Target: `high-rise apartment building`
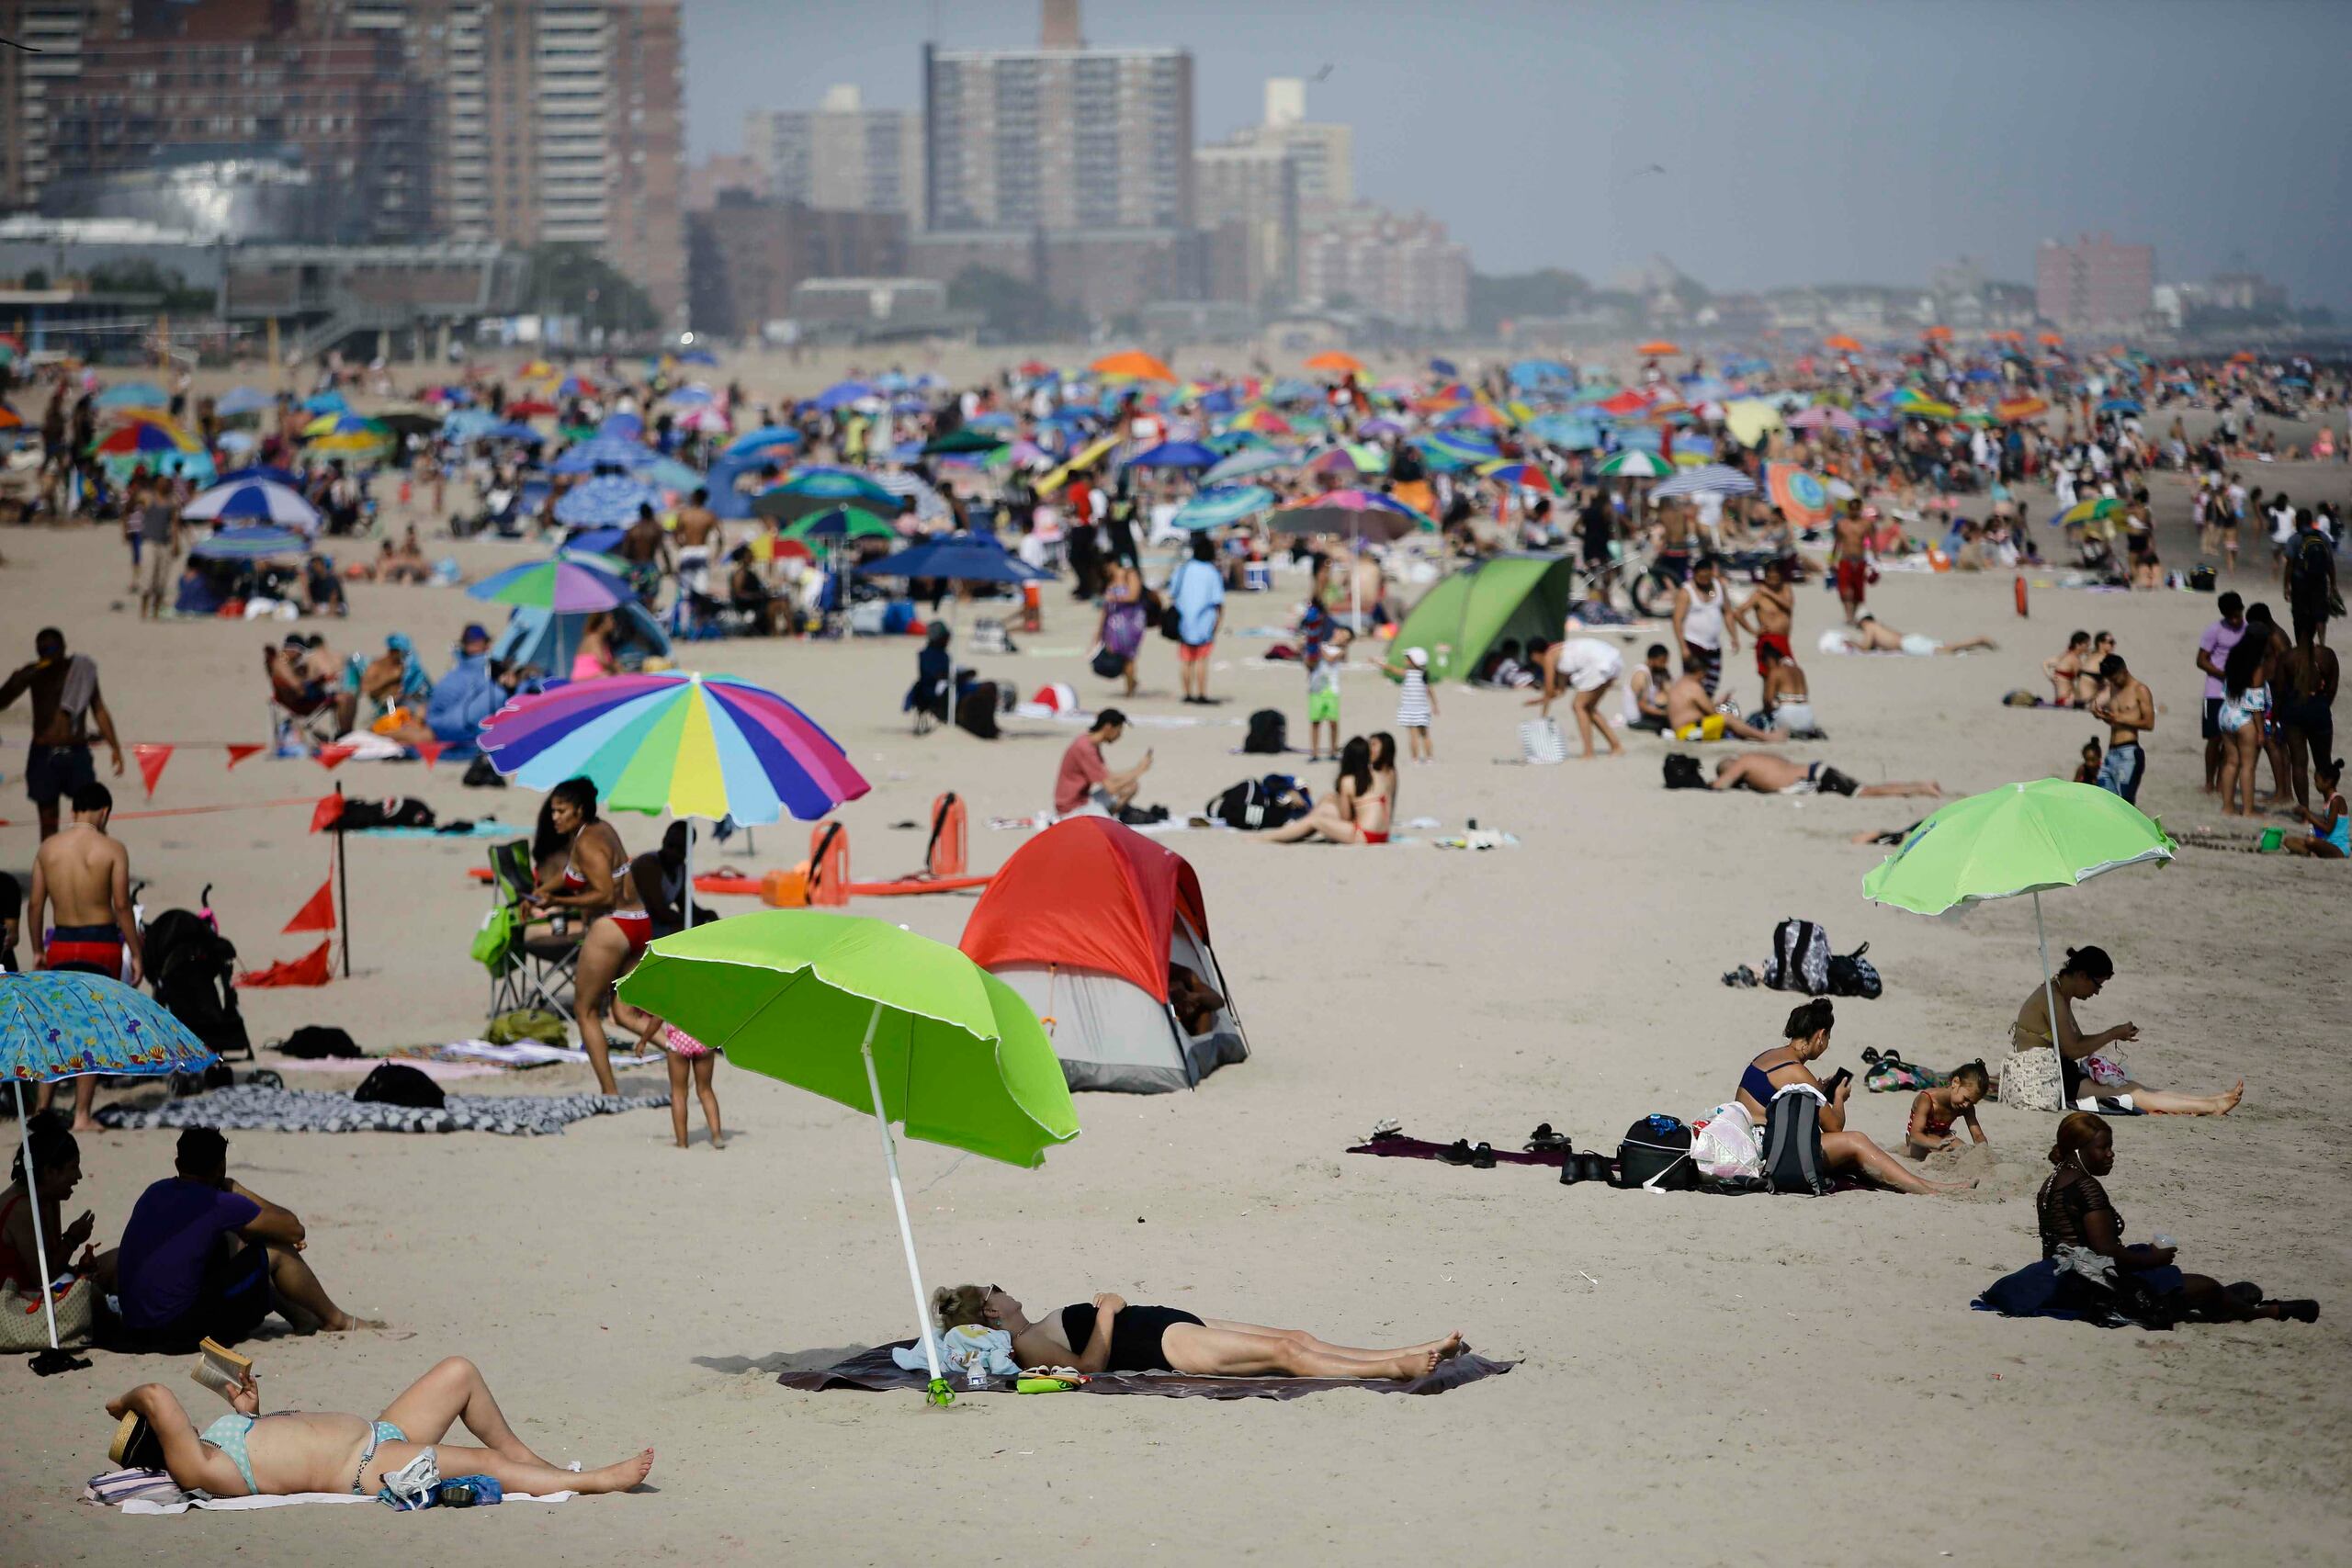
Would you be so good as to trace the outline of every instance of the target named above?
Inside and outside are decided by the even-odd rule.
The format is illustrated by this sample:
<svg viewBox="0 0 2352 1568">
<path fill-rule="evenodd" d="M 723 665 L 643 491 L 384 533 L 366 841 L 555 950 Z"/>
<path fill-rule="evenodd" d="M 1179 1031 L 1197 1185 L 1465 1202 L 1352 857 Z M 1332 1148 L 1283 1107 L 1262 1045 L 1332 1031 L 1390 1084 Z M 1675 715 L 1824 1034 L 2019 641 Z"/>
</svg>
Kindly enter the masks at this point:
<svg viewBox="0 0 2352 1568">
<path fill-rule="evenodd" d="M 1295 293 L 1299 228 L 1298 164 L 1286 149 L 1272 143 L 1211 145 L 1194 153 L 1195 218 L 1208 243 L 1210 298 L 1263 305 L 1286 301 Z"/>
<path fill-rule="evenodd" d="M 1023 50 L 924 49 L 925 175 L 924 227 L 935 232 L 989 231 L 1190 231 L 1193 225 L 1193 59 L 1179 48 L 1087 49 L 1080 45 L 1076 0 L 1047 5 L 1039 48 Z"/>
<path fill-rule="evenodd" d="M 2036 303 L 2041 317 L 2070 330 L 2137 324 L 2154 307 L 2154 251 L 2151 245 L 2120 244 L 2108 235 L 2084 236 L 2073 246 L 2047 241 L 2038 249 L 2036 269 Z"/>
<path fill-rule="evenodd" d="M 767 189 L 774 199 L 829 211 L 916 214 L 922 204 L 922 129 L 920 116 L 901 109 L 866 109 L 856 85 L 831 86 L 815 111 L 754 111 L 745 116 L 745 151 L 764 171 Z"/>
<path fill-rule="evenodd" d="M 1351 127 L 1345 124 L 1313 122 L 1305 119 L 1305 82 L 1298 78 L 1269 78 L 1264 85 L 1264 112 L 1262 123 L 1236 133 L 1226 144 L 1280 147 L 1298 164 L 1298 198 L 1305 207 L 1344 206 L 1355 200 Z"/>
<path fill-rule="evenodd" d="M 175 167 L 270 166 L 304 184 L 303 195 L 281 209 L 300 211 L 312 237 L 356 241 L 409 239 L 426 230 L 432 219 L 432 164 L 424 138 L 430 94 L 406 73 L 397 41 L 348 28 L 342 6 L 319 0 L 132 0 L 129 4 L 10 2 L 0 6 L 0 28 L 57 56 L 8 51 L 0 109 L 9 130 L 6 195 L 12 203 L 96 207 L 119 196 L 119 186 L 170 183 Z M 158 196 L 200 215 L 203 199 L 179 188 Z"/>
<path fill-rule="evenodd" d="M 1458 331 L 1467 324 L 1470 263 L 1467 248 L 1451 240 L 1443 224 L 1420 214 L 1396 214 L 1367 202 L 1328 211 L 1321 222 L 1303 232 L 1299 243 L 1299 296 L 1303 302 L 1328 308 L 1361 310 L 1407 326 Z"/>
</svg>

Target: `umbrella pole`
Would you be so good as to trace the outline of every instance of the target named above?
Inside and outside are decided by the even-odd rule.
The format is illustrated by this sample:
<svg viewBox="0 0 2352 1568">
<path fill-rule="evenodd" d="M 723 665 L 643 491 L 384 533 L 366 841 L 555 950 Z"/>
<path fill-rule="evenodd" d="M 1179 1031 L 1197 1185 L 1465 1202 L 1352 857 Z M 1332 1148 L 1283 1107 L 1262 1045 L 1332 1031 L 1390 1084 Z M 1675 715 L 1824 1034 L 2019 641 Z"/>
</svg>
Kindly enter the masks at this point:
<svg viewBox="0 0 2352 1568">
<path fill-rule="evenodd" d="M 684 886 L 682 901 L 682 919 L 684 928 L 690 930 L 694 923 L 694 848 L 695 836 L 691 813 L 684 820 L 685 829 L 684 856 Z"/>
<path fill-rule="evenodd" d="M 2052 1051 L 2058 1057 L 2058 1088 L 2062 1113 L 2067 1109 L 2064 1087 L 2064 1056 L 2059 1045 L 2059 1032 L 2054 1003 L 2054 986 L 2049 959 L 2039 890 L 2032 893 L 2036 921 L 2038 947 L 2044 976 L 2046 1010 Z"/>
<path fill-rule="evenodd" d="M 41 1218 L 41 1206 L 38 1190 L 38 1174 L 30 1146 L 28 1119 L 22 1081 L 16 1080 L 14 1085 L 28 1198 L 35 1235 L 40 1275 L 39 1288 L 46 1317 L 51 1348 L 59 1349 L 59 1337 L 55 1321 L 53 1298 L 49 1287 L 52 1277 L 46 1254 L 46 1238 Z"/>
<path fill-rule="evenodd" d="M 871 1016 L 861 1050 L 872 1103 L 888 1171 L 890 1188 L 916 1311 L 916 1319 L 931 1375 L 930 1400 L 942 1405 L 952 1402 L 953 1394 L 945 1383 L 937 1355 L 937 1346 L 930 1328 L 929 1316 L 900 1178 L 877 1076 L 872 1047 L 883 1007 L 877 1002 Z"/>
</svg>

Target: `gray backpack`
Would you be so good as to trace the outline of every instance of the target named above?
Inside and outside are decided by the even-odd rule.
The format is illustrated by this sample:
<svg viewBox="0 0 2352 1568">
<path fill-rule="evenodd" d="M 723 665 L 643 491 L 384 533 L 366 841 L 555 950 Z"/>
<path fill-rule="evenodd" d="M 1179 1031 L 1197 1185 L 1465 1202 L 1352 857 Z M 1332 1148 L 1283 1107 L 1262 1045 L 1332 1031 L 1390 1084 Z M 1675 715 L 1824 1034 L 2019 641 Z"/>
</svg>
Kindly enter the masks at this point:
<svg viewBox="0 0 2352 1568">
<path fill-rule="evenodd" d="M 1766 987 L 1819 996 L 1830 990 L 1829 970 L 1832 953 L 1825 930 L 1813 921 L 1791 918 L 1777 923 L 1773 935 L 1773 953 L 1765 964 L 1762 979 Z"/>
<path fill-rule="evenodd" d="M 1792 1084 L 1777 1089 L 1769 1107 L 1763 1139 L 1762 1175 L 1768 1189 L 1773 1192 L 1825 1195 L 1831 1190 L 1824 1156 L 1820 1112 L 1826 1101 L 1819 1091 L 1805 1084 Z"/>
</svg>

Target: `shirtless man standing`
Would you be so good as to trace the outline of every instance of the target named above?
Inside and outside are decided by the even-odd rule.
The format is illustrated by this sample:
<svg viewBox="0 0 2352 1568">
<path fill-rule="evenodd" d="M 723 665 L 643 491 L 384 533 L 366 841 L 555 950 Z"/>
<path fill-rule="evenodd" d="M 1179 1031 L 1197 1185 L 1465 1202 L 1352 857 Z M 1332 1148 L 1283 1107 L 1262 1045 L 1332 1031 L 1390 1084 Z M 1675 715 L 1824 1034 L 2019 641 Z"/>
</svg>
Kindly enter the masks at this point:
<svg viewBox="0 0 2352 1568">
<path fill-rule="evenodd" d="M 1666 703 L 1669 733 L 1677 739 L 1694 742 L 1720 740 L 1727 734 L 1747 741 L 1772 742 L 1787 739 L 1781 734 L 1751 726 L 1736 716 L 1720 713 L 1715 709 L 1714 699 L 1699 670 L 1688 670 L 1667 689 Z"/>
<path fill-rule="evenodd" d="M 1790 639 L 1793 626 L 1794 592 L 1789 582 L 1785 562 L 1776 559 L 1766 564 L 1762 584 L 1739 605 L 1733 617 L 1734 626 L 1746 626 L 1755 637 L 1758 674 L 1770 678 L 1770 671 L 1766 660 L 1767 649 L 1776 649 L 1783 660 L 1792 658 L 1792 649 Z"/>
<path fill-rule="evenodd" d="M 80 971 L 120 979 L 125 952 L 130 957 L 129 982 L 137 985 L 143 968 L 143 949 L 130 896 L 127 850 L 105 832 L 114 802 L 107 786 L 90 782 L 74 792 L 74 822 L 41 843 L 35 858 L 25 928 L 34 935 L 35 969 Z M 75 1078 L 74 1132 L 97 1131 L 92 1111 L 98 1078 L 85 1075 Z M 55 1087 L 44 1082 L 38 1090 L 38 1109 L 47 1110 Z M 43 945 L 44 909 L 54 907 L 55 929 Z"/>
<path fill-rule="evenodd" d="M 707 489 L 695 489 L 688 504 L 680 510 L 676 517 L 677 571 L 682 593 L 710 596 L 708 570 L 720 535 L 721 522 L 707 505 Z"/>
<path fill-rule="evenodd" d="M 2092 715 L 2111 724 L 2109 749 L 2098 775 L 2098 786 L 2122 797 L 2128 803 L 2134 803 L 2146 768 L 2140 735 L 2155 725 L 2155 705 L 2151 689 L 2132 674 L 2120 654 L 2108 654 L 2098 669 L 2106 691 L 2089 705 Z"/>
<path fill-rule="evenodd" d="M 1867 544 L 1867 524 L 1862 515 L 1860 502 L 1849 501 L 1844 513 L 1836 519 L 1831 567 L 1847 622 L 1854 625 L 1864 600 L 1868 574 Z"/>
<path fill-rule="evenodd" d="M 96 665 L 85 655 L 68 656 L 62 631 L 50 626 L 36 633 L 36 661 L 18 668 L 0 687 L 0 710 L 11 705 L 20 694 L 30 693 L 32 728 L 24 771 L 27 791 L 37 809 L 43 840 L 59 831 L 59 800 L 96 779 L 90 754 L 88 726 L 93 725 L 111 752 L 113 775 L 121 777 L 126 768 L 109 712 L 98 689 Z"/>
</svg>

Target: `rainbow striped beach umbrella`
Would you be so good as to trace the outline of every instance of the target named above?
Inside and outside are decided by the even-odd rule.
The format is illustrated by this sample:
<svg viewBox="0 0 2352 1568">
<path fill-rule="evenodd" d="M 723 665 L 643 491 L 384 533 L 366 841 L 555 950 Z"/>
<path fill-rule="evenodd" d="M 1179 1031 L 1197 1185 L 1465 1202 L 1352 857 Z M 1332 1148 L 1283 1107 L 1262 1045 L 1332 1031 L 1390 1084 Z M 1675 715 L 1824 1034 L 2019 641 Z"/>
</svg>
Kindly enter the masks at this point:
<svg viewBox="0 0 2352 1568">
<path fill-rule="evenodd" d="M 510 703 L 482 725 L 479 743 L 500 773 L 542 792 L 575 775 L 590 778 L 607 809 L 734 819 L 744 824 L 775 823 L 786 815 L 813 821 L 871 787 L 839 746 L 799 708 L 771 692 L 731 677 L 659 672 L 563 682 Z"/>
<path fill-rule="evenodd" d="M 546 561 L 522 563 L 497 573 L 467 590 L 471 596 L 487 601 L 541 607 L 562 615 L 609 610 L 636 597 L 628 583 L 604 568 L 599 560 L 569 554 Z"/>
</svg>

